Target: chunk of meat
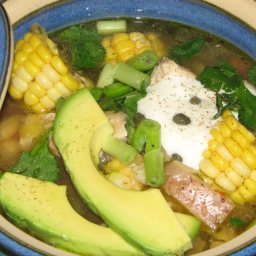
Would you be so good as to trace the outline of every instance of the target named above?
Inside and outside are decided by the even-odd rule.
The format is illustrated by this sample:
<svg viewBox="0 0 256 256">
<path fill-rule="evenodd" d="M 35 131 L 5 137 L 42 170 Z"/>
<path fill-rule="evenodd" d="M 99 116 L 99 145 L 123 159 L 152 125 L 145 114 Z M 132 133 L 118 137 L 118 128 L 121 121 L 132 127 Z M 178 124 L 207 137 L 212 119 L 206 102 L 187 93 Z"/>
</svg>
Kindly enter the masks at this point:
<svg viewBox="0 0 256 256">
<path fill-rule="evenodd" d="M 166 58 L 162 60 L 160 64 L 156 66 L 151 75 L 150 85 L 153 85 L 160 81 L 167 76 L 171 74 L 176 74 L 182 76 L 180 77 L 184 76 L 193 79 L 195 79 L 195 74 L 194 74 L 190 71 L 189 70 L 182 67 L 177 64 L 172 60 Z"/>
<path fill-rule="evenodd" d="M 106 111 L 105 113 L 108 119 L 112 126 L 113 126 L 114 132 L 113 136 L 116 138 L 123 140 L 126 140 L 127 135 L 127 131 L 125 127 L 126 123 L 126 115 L 122 112 Z"/>
<path fill-rule="evenodd" d="M 218 191 L 214 190 L 192 173 L 192 170 L 181 163 L 177 161 L 173 161 L 166 164 L 165 168 L 167 177 L 166 182 L 164 186 L 165 192 L 169 195 L 173 197 L 177 200 L 183 205 L 193 214 L 199 218 L 208 226 L 212 229 L 216 230 L 229 214 L 233 210 L 234 206 L 231 200 L 227 198 L 224 194 Z"/>
</svg>

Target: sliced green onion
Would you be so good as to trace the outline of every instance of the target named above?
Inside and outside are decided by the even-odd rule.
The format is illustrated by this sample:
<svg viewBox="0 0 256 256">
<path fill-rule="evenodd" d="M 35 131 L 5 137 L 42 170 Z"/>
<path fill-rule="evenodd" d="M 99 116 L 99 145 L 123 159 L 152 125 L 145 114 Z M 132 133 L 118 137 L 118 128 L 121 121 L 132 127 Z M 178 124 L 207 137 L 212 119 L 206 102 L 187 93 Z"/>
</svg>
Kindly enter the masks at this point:
<svg viewBox="0 0 256 256">
<path fill-rule="evenodd" d="M 109 21 L 97 21 L 96 24 L 97 32 L 100 34 L 110 34 L 120 32 L 126 32 L 127 30 L 127 25 L 125 20 L 111 20 Z"/>
<path fill-rule="evenodd" d="M 99 78 L 97 82 L 97 87 L 103 88 L 104 87 L 113 83 L 114 81 L 113 73 L 114 67 L 114 65 L 109 63 L 107 65 L 106 63 L 102 70 L 99 76 Z"/>
<path fill-rule="evenodd" d="M 114 83 L 105 87 L 104 88 L 104 92 L 105 96 L 109 98 L 114 99 L 118 98 L 124 95 L 125 95 L 133 90 L 130 86 L 125 85 L 121 83 Z"/>
</svg>

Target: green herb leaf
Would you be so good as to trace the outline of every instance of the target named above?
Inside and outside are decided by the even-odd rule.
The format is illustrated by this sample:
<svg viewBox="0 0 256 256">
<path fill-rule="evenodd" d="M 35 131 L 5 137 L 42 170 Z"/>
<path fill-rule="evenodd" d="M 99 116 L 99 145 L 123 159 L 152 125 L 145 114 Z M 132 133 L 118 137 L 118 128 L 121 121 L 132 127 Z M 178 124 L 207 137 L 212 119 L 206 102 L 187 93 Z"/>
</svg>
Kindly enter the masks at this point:
<svg viewBox="0 0 256 256">
<path fill-rule="evenodd" d="M 176 61 L 179 62 L 186 59 L 190 59 L 192 57 L 201 50 L 202 46 L 204 45 L 205 41 L 203 38 L 197 38 L 195 39 L 190 41 L 183 44 L 179 45 L 172 49 L 170 53 L 170 57 Z"/>
<path fill-rule="evenodd" d="M 233 217 L 231 218 L 230 218 L 229 222 L 233 227 L 238 228 L 239 228 L 245 225 L 245 221 L 244 221 L 241 219 L 237 217 Z"/>
<path fill-rule="evenodd" d="M 45 181 L 56 182 L 59 176 L 60 171 L 57 165 L 57 162 L 53 155 L 50 152 L 48 146 L 48 139 L 50 132 L 50 130 L 44 134 L 35 145 L 33 149 L 29 152 L 24 152 L 14 167 L 11 172 L 39 179 Z"/>
<path fill-rule="evenodd" d="M 83 27 L 79 26 L 73 26 L 63 31 L 58 35 L 58 39 L 60 40 L 69 47 L 71 52 L 72 58 L 72 64 L 75 69 L 79 70 L 85 68 L 96 68 L 102 62 L 105 57 L 105 50 L 101 43 L 101 37 L 96 31 L 87 29 Z"/>
<path fill-rule="evenodd" d="M 248 78 L 251 83 L 256 86 L 256 64 L 254 65 L 249 69 L 248 74 Z"/>
</svg>

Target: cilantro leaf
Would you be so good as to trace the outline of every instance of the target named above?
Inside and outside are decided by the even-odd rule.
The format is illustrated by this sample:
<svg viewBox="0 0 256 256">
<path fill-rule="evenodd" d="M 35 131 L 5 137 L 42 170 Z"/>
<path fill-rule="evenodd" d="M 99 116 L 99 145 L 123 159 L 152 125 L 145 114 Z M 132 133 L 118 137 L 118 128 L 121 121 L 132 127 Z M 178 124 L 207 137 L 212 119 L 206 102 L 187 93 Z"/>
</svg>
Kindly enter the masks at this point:
<svg viewBox="0 0 256 256">
<path fill-rule="evenodd" d="M 171 58 L 178 62 L 183 61 L 181 60 L 189 59 L 194 56 L 194 55 L 200 51 L 205 42 L 206 41 L 202 38 L 197 38 L 193 40 L 192 40 L 177 46 L 171 50 L 170 55 Z"/>
<path fill-rule="evenodd" d="M 256 64 L 254 65 L 249 69 L 248 74 L 248 78 L 251 83 L 256 86 Z"/>
<path fill-rule="evenodd" d="M 237 217 L 233 217 L 231 218 L 230 218 L 229 222 L 233 227 L 238 228 L 239 228 L 245 225 L 245 221 Z"/>
<path fill-rule="evenodd" d="M 35 145 L 33 149 L 29 152 L 24 152 L 16 164 L 12 169 L 11 172 L 39 179 L 45 181 L 56 182 L 59 176 L 60 171 L 57 165 L 57 162 L 54 157 L 50 152 L 48 146 L 48 139 L 50 132 L 50 130 L 44 134 Z"/>
</svg>

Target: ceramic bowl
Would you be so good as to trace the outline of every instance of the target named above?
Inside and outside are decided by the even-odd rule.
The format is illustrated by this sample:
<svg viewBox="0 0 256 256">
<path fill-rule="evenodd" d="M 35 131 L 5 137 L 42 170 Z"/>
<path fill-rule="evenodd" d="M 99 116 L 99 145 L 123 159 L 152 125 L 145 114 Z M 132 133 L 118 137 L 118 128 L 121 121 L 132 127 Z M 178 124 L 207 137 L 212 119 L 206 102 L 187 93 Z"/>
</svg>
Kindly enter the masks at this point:
<svg viewBox="0 0 256 256">
<path fill-rule="evenodd" d="M 225 39 L 241 49 L 256 60 L 256 35 L 255 30 L 219 9 L 200 1 L 186 0 L 129 0 L 121 0 L 117 1 L 113 0 L 84 0 L 63 1 L 43 0 L 39 1 L 35 0 L 31 1 L 26 0 L 20 1 L 10 0 L 4 3 L 13 24 L 15 40 L 19 39 L 28 31 L 30 26 L 34 23 L 38 23 L 45 27 L 48 32 L 73 24 L 83 21 L 93 20 L 98 18 L 117 17 L 149 17 L 159 19 L 164 19 L 178 22 L 205 30 Z M 22 256 L 36 256 L 40 253 L 48 255 L 63 255 L 70 256 L 74 254 L 63 251 L 46 244 L 21 231 L 0 215 L 0 229 L 3 231 L 0 234 L 0 244 L 15 254 Z M 222 255 L 233 253 L 232 255 L 256 255 L 256 244 L 253 242 L 256 237 L 256 227 L 249 230 L 233 240 L 213 249 L 197 254 L 197 256 Z M 0 89 L 4 85 L 1 79 Z M 3 58 L 1 53 L 0 60 L 2 62 Z M 3 66 L 6 67 L 8 58 Z"/>
</svg>

